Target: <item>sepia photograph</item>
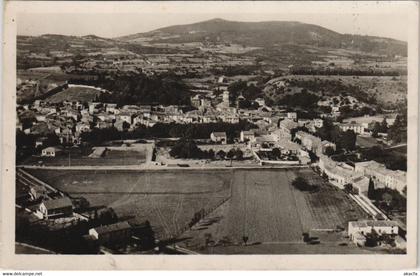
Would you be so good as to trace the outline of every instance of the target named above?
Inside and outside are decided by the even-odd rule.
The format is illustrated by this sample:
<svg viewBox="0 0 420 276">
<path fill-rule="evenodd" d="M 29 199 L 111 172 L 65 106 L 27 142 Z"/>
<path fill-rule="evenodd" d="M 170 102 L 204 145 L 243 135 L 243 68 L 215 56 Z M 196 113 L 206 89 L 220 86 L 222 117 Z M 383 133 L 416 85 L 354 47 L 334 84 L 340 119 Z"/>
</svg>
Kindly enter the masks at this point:
<svg viewBox="0 0 420 276">
<path fill-rule="evenodd" d="M 153 258 L 176 255 L 246 256 L 340 256 L 346 260 L 363 260 L 373 256 L 390 261 L 415 260 L 417 243 L 417 96 L 418 37 L 412 36 L 418 29 L 417 2 L 294 2 L 153 2 L 97 3 L 45 2 L 38 4 L 26 1 L 5 3 L 5 54 L 11 65 L 2 64 L 9 76 L 5 79 L 7 99 L 3 104 L 3 132 L 12 140 L 2 145 L 8 159 L 3 178 L 8 177 L 7 209 L 10 223 L 1 225 L 10 231 L 14 256 L 79 255 L 146 255 Z"/>
</svg>

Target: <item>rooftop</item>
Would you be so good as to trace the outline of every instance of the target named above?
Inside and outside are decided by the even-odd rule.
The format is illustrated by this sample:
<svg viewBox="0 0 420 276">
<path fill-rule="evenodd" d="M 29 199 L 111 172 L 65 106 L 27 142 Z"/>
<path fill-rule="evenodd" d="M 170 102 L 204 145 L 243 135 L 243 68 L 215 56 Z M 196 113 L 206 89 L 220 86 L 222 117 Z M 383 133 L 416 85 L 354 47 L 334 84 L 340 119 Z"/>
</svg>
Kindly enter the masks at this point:
<svg viewBox="0 0 420 276">
<path fill-rule="evenodd" d="M 54 199 L 43 202 L 46 208 L 49 209 L 57 209 L 66 207 L 71 206 L 73 206 L 71 200 L 67 197 L 61 197 L 63 198 Z"/>
<path fill-rule="evenodd" d="M 358 227 L 393 227 L 398 226 L 397 222 L 390 220 L 380 220 L 376 221 L 370 220 L 363 220 L 359 221 L 351 221 L 349 222 L 349 226 Z"/>
<path fill-rule="evenodd" d="M 226 133 L 224 132 L 212 132 L 213 135 L 217 137 L 225 137 L 226 135 Z"/>
<path fill-rule="evenodd" d="M 93 229 L 99 234 L 102 234 L 112 232 L 128 229 L 132 228 L 131 227 L 131 225 L 126 221 L 122 222 L 120 222 L 108 225 L 101 226 Z"/>
</svg>

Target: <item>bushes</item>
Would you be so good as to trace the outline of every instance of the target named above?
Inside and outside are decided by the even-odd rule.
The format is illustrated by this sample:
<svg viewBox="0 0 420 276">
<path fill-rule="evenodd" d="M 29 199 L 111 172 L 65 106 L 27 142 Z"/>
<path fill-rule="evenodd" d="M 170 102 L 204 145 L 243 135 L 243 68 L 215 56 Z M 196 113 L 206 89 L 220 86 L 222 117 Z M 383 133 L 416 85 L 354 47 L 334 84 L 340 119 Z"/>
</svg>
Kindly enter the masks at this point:
<svg viewBox="0 0 420 276">
<path fill-rule="evenodd" d="M 307 180 L 305 178 L 298 176 L 300 177 L 297 177 L 293 180 L 292 185 L 293 186 L 297 189 L 301 191 L 316 191 L 318 188 L 318 186 L 309 184 Z"/>
<path fill-rule="evenodd" d="M 201 159 L 214 158 L 214 151 L 212 155 L 213 156 L 210 156 L 211 152 L 203 151 L 199 148 L 197 146 L 194 141 L 190 140 L 181 139 L 174 145 L 170 151 L 170 155 L 175 158 L 196 159 Z"/>
</svg>

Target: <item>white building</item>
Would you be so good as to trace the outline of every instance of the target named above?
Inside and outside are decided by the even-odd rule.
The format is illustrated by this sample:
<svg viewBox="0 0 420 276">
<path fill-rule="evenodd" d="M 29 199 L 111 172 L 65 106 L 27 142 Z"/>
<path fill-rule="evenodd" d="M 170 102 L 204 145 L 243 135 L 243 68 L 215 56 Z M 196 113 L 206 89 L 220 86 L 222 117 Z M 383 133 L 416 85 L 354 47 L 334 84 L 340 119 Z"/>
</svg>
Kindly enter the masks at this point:
<svg viewBox="0 0 420 276">
<path fill-rule="evenodd" d="M 362 134 L 362 135 L 366 133 L 365 131 L 365 127 L 361 124 L 353 123 L 350 123 L 346 124 L 339 124 L 339 128 L 343 131 L 351 130 L 356 133 L 358 134 Z"/>
<path fill-rule="evenodd" d="M 297 113 L 295 112 L 288 112 L 287 114 L 287 118 L 293 120 L 293 121 L 297 121 Z"/>
<path fill-rule="evenodd" d="M 364 220 L 362 221 L 350 221 L 348 224 L 348 234 L 351 240 L 357 244 L 362 240 L 362 237 L 374 231 L 380 235 L 398 235 L 399 228 L 397 223 L 394 221 L 382 221 Z"/>
<path fill-rule="evenodd" d="M 359 162 L 355 163 L 355 171 L 359 172 L 368 177 L 372 178 L 372 179 L 377 187 L 387 187 L 391 189 L 395 189 L 401 193 L 403 192 L 404 188 L 407 184 L 406 176 L 406 172 L 400 171 L 399 170 L 395 171 L 387 169 L 383 164 L 377 162 L 372 160 L 373 161 Z"/>
<path fill-rule="evenodd" d="M 240 140 L 241 142 L 252 141 L 255 139 L 255 135 L 253 131 L 241 131 L 240 136 Z"/>
<path fill-rule="evenodd" d="M 46 147 L 48 148 L 44 148 L 41 153 L 41 156 L 50 157 L 55 157 L 57 153 L 61 151 L 62 150 L 55 147 Z"/>
<path fill-rule="evenodd" d="M 210 136 L 211 141 L 218 143 L 225 144 L 227 143 L 227 137 L 225 132 L 212 132 Z"/>
</svg>

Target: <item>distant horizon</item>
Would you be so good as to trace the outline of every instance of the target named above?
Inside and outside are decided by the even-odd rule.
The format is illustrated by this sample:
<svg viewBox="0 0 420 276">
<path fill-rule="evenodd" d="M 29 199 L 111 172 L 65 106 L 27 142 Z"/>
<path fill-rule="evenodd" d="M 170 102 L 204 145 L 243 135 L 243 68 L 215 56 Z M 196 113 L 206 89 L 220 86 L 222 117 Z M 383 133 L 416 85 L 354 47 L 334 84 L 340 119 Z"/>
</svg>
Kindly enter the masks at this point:
<svg viewBox="0 0 420 276">
<path fill-rule="evenodd" d="M 308 14 L 292 14 L 296 19 L 291 18 L 286 15 L 287 19 L 281 19 L 269 18 L 265 19 L 257 18 L 250 20 L 253 14 L 235 14 L 237 19 L 228 16 L 214 15 L 214 17 L 208 17 L 212 15 L 195 14 L 188 19 L 183 17 L 178 14 L 168 14 L 165 22 L 150 20 L 156 18 L 157 14 L 142 14 L 143 22 L 138 22 L 138 14 L 119 14 L 120 20 L 122 20 L 119 25 L 113 25 L 115 14 L 44 14 L 47 16 L 40 16 L 40 14 L 26 14 L 22 16 L 23 20 L 19 17 L 17 27 L 17 34 L 24 36 L 58 35 L 73 36 L 79 37 L 92 35 L 108 39 L 114 39 L 119 37 L 126 36 L 153 31 L 162 28 L 179 25 L 187 25 L 217 19 L 234 22 L 295 22 L 314 25 L 342 34 L 369 36 L 373 36 L 392 39 L 407 42 L 406 31 L 399 32 L 395 32 L 399 25 L 396 20 L 392 25 L 395 28 L 382 27 L 375 31 L 378 24 L 387 23 L 381 19 L 384 15 L 373 14 L 369 15 L 350 15 L 355 18 L 352 18 L 353 27 L 343 24 L 343 21 L 349 21 L 348 15 L 338 14 L 340 15 L 323 14 L 322 18 L 325 24 L 312 22 L 311 17 L 319 19 L 319 15 L 316 16 Z M 84 27 L 78 28 L 74 28 L 74 21 L 78 22 Z M 241 20 L 241 15 L 247 17 L 249 20 Z M 302 20 L 298 18 L 303 16 L 309 18 L 306 20 Z M 128 31 L 123 31 L 124 27 L 134 30 Z M 353 30 L 352 32 L 340 30 L 339 26 L 345 30 Z M 112 25 L 115 27 L 103 28 L 107 25 Z M 63 23 L 65 24 L 53 24 L 54 21 Z M 338 24 L 338 17 L 339 15 L 341 24 Z M 359 25 L 364 25 L 363 31 Z M 195 19 L 198 15 L 202 19 Z M 48 19 L 40 21 L 39 18 Z M 92 21 L 98 23 L 92 25 Z M 382 33 L 388 30 L 388 34 Z M 80 20 L 75 20 L 78 16 Z M 328 20 L 330 25 L 335 26 L 328 26 Z M 137 19 L 130 18 L 134 16 Z M 72 22 L 69 25 L 67 21 Z M 140 24 L 138 27 L 135 23 Z M 390 30 L 394 30 L 393 34 Z"/>
</svg>

